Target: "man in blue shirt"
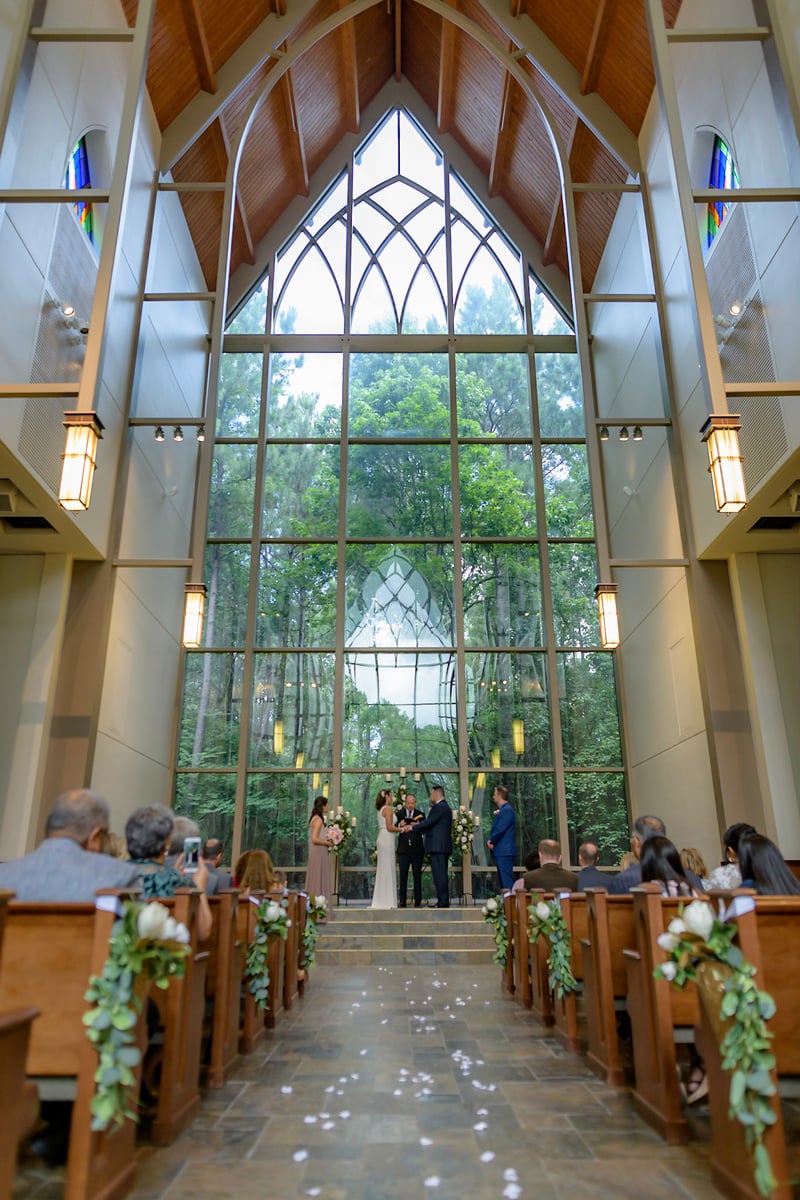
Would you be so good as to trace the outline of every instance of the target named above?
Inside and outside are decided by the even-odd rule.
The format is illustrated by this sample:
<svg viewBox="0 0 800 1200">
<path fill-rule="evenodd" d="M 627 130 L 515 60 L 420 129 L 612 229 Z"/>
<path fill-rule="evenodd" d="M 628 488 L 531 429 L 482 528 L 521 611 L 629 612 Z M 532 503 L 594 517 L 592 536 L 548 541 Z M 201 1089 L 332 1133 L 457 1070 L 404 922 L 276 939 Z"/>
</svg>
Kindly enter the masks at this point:
<svg viewBox="0 0 800 1200">
<path fill-rule="evenodd" d="M 515 826 L 516 822 L 515 812 L 508 799 L 508 789 L 498 785 L 494 790 L 493 801 L 497 806 L 487 845 L 493 855 L 498 875 L 500 891 L 509 890 L 513 887 L 513 871 L 516 852 Z"/>
</svg>

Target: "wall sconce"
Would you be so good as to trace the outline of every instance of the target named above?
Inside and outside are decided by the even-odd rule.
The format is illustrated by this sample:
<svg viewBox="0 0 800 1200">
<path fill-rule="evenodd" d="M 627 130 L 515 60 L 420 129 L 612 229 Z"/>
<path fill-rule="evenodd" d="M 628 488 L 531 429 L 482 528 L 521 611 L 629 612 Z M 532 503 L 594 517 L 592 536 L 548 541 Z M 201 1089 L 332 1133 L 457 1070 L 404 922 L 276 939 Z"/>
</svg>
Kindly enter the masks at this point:
<svg viewBox="0 0 800 1200">
<path fill-rule="evenodd" d="M 86 510 L 89 506 L 96 461 L 97 442 L 101 439 L 104 426 L 95 412 L 66 411 L 64 415 L 64 423 L 67 433 L 58 498 L 62 507 L 68 510 Z"/>
<path fill-rule="evenodd" d="M 604 425 L 599 428 L 599 441 L 605 442 L 609 440 L 609 430 L 607 426 Z"/>
<path fill-rule="evenodd" d="M 304 752 L 299 751 L 296 753 L 295 766 L 297 770 L 302 769 L 304 765 Z"/>
<path fill-rule="evenodd" d="M 601 645 L 606 649 L 616 649 L 620 643 L 619 623 L 617 605 L 617 599 L 618 585 L 610 583 L 599 583 L 595 589 L 595 596 L 597 601 L 600 626 Z"/>
<path fill-rule="evenodd" d="M 282 720 L 275 720 L 273 730 L 273 750 L 276 755 L 282 755 L 284 748 L 284 724 Z"/>
<path fill-rule="evenodd" d="M 173 437 L 175 442 L 181 442 L 184 440 L 184 436 L 182 428 L 179 424 L 174 428 L 174 433 Z"/>
<path fill-rule="evenodd" d="M 514 753 L 518 756 L 524 755 L 525 746 L 524 725 L 523 720 L 519 718 L 512 719 L 512 741 Z"/>
<path fill-rule="evenodd" d="M 623 425 L 620 429 L 619 434 L 619 442 L 627 442 L 629 439 L 629 432 L 627 426 Z"/>
<path fill-rule="evenodd" d="M 741 424 L 739 414 L 711 414 L 701 429 L 702 439 L 707 445 L 709 457 L 709 470 L 712 476 L 716 508 L 721 513 L 732 513 L 740 511 L 747 506 L 747 494 L 738 434 Z"/>
<path fill-rule="evenodd" d="M 499 748 L 493 748 L 490 753 L 490 760 L 492 767 L 496 769 L 500 767 L 500 761 L 501 761 Z"/>
<path fill-rule="evenodd" d="M 203 443 L 205 440 L 205 433 L 204 426 L 202 423 L 198 428 L 196 437 L 198 442 Z"/>
<path fill-rule="evenodd" d="M 200 647 L 202 639 L 206 586 L 202 583 L 187 583 L 185 587 L 185 599 L 182 644 L 186 649 L 195 649 Z"/>
<path fill-rule="evenodd" d="M 155 441 L 159 443 L 164 442 L 165 436 L 162 426 L 158 425 L 156 428 L 154 436 Z"/>
<path fill-rule="evenodd" d="M 638 442 L 643 441 L 643 432 L 641 426 L 636 425 L 633 430 L 632 437 L 633 441 Z"/>
</svg>

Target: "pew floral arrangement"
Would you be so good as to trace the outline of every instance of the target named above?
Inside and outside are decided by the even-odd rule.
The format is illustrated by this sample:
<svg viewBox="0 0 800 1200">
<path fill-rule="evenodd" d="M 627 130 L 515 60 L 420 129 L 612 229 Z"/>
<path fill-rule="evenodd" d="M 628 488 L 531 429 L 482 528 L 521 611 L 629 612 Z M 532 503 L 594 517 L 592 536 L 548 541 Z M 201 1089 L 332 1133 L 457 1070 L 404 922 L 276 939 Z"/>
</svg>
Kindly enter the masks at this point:
<svg viewBox="0 0 800 1200">
<path fill-rule="evenodd" d="M 547 962 L 550 987 L 559 999 L 568 993 L 576 991 L 578 986 L 571 970 L 571 934 L 565 923 L 558 900 L 548 901 L 541 900 L 528 906 L 528 931 L 530 940 L 536 943 L 543 934 L 548 940 L 551 946 Z"/>
<path fill-rule="evenodd" d="M 254 998 L 257 1008 L 262 1011 L 266 1008 L 270 981 L 268 959 L 269 955 L 268 940 L 272 933 L 286 940 L 291 923 L 287 915 L 287 901 L 264 900 L 257 907 L 254 937 L 247 950 L 245 971 L 248 987 Z"/>
<path fill-rule="evenodd" d="M 453 814 L 452 836 L 455 843 L 464 854 L 471 851 L 475 832 L 480 826 L 479 817 L 464 806 L 460 806 Z"/>
<path fill-rule="evenodd" d="M 496 948 L 492 960 L 504 969 L 506 962 L 509 943 L 507 921 L 504 910 L 502 897 L 487 899 L 481 910 L 484 920 L 492 926 L 494 939 Z"/>
<path fill-rule="evenodd" d="M 134 1070 L 140 1062 L 141 1054 L 134 1031 L 150 984 L 167 988 L 171 978 L 184 975 L 190 937 L 188 929 L 172 917 L 165 906 L 153 901 L 145 905 L 127 900 L 110 936 L 108 956 L 100 976 L 91 976 L 85 998 L 92 1006 L 83 1016 L 88 1038 L 98 1053 L 99 1060 L 95 1076 L 96 1089 L 91 1103 L 92 1129 L 98 1131 L 121 1126 L 126 1118 L 136 1121 L 138 1117 L 131 1107 L 129 1092 L 136 1082 Z"/>
<path fill-rule="evenodd" d="M 345 810 L 340 805 L 328 820 L 327 829 L 330 843 L 329 851 L 338 856 L 343 852 L 354 832 L 357 820 L 355 816 L 351 816 L 349 810 Z"/>
<path fill-rule="evenodd" d="M 318 923 L 327 919 L 328 913 L 328 907 L 327 898 L 323 895 L 307 896 L 307 908 L 306 919 L 303 934 L 304 956 L 304 967 L 307 972 L 315 966 L 315 947 L 319 934 Z"/>
<path fill-rule="evenodd" d="M 688 904 L 657 939 L 668 958 L 655 969 L 654 975 L 682 988 L 689 980 L 697 980 L 704 991 L 710 983 L 721 995 L 719 1015 L 724 1031 L 720 1043 L 723 1069 L 730 1071 L 729 1116 L 744 1125 L 746 1143 L 753 1156 L 754 1181 L 761 1195 L 770 1196 L 776 1185 L 768 1152 L 763 1142 L 764 1133 L 776 1120 L 770 1101 L 775 1092 L 770 1073 L 776 1062 L 771 1049 L 772 1034 L 765 1024 L 775 1013 L 775 1003 L 770 995 L 758 989 L 755 982 L 755 968 L 744 959 L 738 946 L 734 945 L 736 926 L 723 920 L 723 904 L 717 917 L 710 903 L 699 900 Z"/>
</svg>

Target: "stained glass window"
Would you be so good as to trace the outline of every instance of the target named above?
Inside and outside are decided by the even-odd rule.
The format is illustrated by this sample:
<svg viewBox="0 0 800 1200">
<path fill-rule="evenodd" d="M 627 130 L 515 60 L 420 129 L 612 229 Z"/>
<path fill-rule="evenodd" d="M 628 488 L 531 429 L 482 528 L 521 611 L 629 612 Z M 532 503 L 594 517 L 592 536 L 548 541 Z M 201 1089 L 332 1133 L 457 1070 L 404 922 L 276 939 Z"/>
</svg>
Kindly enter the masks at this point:
<svg viewBox="0 0 800 1200">
<path fill-rule="evenodd" d="M 709 183 L 710 188 L 729 190 L 740 187 L 740 181 L 731 150 L 718 134 L 714 138 Z M 707 207 L 706 228 L 706 246 L 710 247 L 726 215 L 729 205 L 724 202 L 710 202 Z"/>
<path fill-rule="evenodd" d="M 64 183 L 67 190 L 77 190 L 91 187 L 91 179 L 88 155 L 85 137 L 81 137 L 75 145 L 70 156 L 67 166 Z M 79 202 L 74 205 L 74 210 L 83 229 L 92 244 L 95 240 L 94 216 L 92 202 Z"/>
</svg>

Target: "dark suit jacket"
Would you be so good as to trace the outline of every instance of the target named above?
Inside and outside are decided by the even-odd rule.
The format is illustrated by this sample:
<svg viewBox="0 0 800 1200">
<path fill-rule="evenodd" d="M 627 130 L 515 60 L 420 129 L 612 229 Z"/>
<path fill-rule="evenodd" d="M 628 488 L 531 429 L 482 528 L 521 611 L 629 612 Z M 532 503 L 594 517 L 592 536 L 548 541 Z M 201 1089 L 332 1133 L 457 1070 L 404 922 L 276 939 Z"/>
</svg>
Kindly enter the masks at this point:
<svg viewBox="0 0 800 1200">
<path fill-rule="evenodd" d="M 598 868 L 592 866 L 582 867 L 578 874 L 578 882 L 576 890 L 581 892 L 589 888 L 608 888 L 610 880 L 609 876 L 600 871 Z"/>
<path fill-rule="evenodd" d="M 449 856 L 452 852 L 452 811 L 445 798 L 438 802 L 433 804 L 426 818 L 417 824 L 417 831 L 424 834 L 424 849 L 428 854 L 443 853 Z"/>
<path fill-rule="evenodd" d="M 498 806 L 494 816 L 488 840 L 493 844 L 492 854 L 496 857 L 516 858 L 516 840 L 515 835 L 516 817 L 513 807 L 508 801 Z"/>
<path fill-rule="evenodd" d="M 139 869 L 136 864 L 116 859 L 105 854 L 86 851 L 73 839 L 66 837 L 46 838 L 34 851 L 20 858 L 0 865 L 0 888 L 13 890 L 18 900 L 30 902 L 93 902 L 97 890 L 104 888 L 126 888 L 139 886 Z"/>
<path fill-rule="evenodd" d="M 397 856 L 405 855 L 422 857 L 424 853 L 424 836 L 416 831 L 412 833 L 399 833 L 397 839 Z M 407 818 L 405 806 L 396 806 L 395 811 L 395 821 L 398 825 Z M 419 823 L 424 817 L 424 813 L 416 807 L 412 811 L 411 818 Z"/>
<path fill-rule="evenodd" d="M 554 863 L 548 863 L 543 866 L 525 874 L 524 879 L 525 890 L 542 889 L 548 892 L 556 892 L 560 890 L 568 890 L 573 891 L 577 889 L 577 875 Z"/>
</svg>

